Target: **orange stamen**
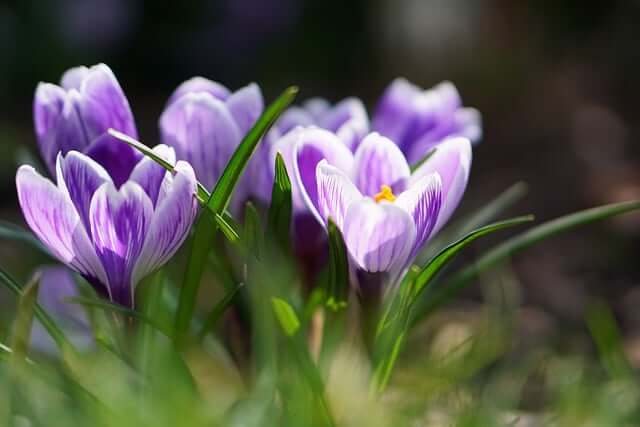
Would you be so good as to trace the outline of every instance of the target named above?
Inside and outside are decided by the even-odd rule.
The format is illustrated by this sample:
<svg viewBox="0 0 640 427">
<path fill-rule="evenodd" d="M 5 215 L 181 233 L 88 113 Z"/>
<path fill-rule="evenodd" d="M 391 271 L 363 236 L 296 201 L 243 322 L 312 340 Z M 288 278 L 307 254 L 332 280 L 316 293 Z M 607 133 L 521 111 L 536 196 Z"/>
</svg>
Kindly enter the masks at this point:
<svg viewBox="0 0 640 427">
<path fill-rule="evenodd" d="M 379 203 L 380 201 L 385 200 L 391 202 L 395 201 L 396 197 L 393 193 L 392 188 L 386 185 L 382 185 L 379 193 L 375 194 L 373 197 L 375 202 Z"/>
</svg>

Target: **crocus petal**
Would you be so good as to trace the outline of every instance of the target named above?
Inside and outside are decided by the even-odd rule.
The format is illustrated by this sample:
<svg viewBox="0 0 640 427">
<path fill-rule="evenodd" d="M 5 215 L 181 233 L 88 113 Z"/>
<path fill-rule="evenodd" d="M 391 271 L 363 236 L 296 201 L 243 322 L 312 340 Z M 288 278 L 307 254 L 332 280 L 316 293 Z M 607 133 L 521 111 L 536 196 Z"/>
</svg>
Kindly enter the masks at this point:
<svg viewBox="0 0 640 427">
<path fill-rule="evenodd" d="M 331 106 L 328 100 L 318 97 L 308 99 L 308 100 L 303 103 L 303 108 L 310 114 L 314 121 L 320 120 L 321 116 L 330 110 Z"/>
<path fill-rule="evenodd" d="M 156 206 L 161 186 L 166 175 L 168 173 L 166 169 L 161 166 L 155 161 L 149 157 L 145 156 L 135 167 L 131 173 L 130 180 L 139 183 L 151 200 L 154 206 Z M 153 148 L 154 153 L 166 161 L 173 165 L 176 161 L 175 149 L 164 144 L 160 144 Z"/>
<path fill-rule="evenodd" d="M 245 135 L 251 128 L 262 113 L 264 109 L 264 102 L 261 90 L 257 84 L 253 83 L 240 89 L 232 94 L 226 101 L 227 106 L 235 120 L 242 135 Z"/>
<path fill-rule="evenodd" d="M 62 75 L 60 82 L 61 87 L 68 91 L 74 89 L 80 91 L 82 84 L 83 80 L 87 77 L 90 71 L 89 67 L 83 66 L 80 66 L 69 69 Z"/>
<path fill-rule="evenodd" d="M 93 142 L 85 152 L 85 154 L 92 158 L 107 170 L 113 181 L 116 186 L 120 186 L 128 180 L 134 168 L 143 156 L 138 151 L 125 143 L 105 132 Z"/>
<path fill-rule="evenodd" d="M 102 166 L 92 159 L 76 151 L 70 151 L 65 157 L 59 152 L 57 163 L 56 171 L 58 187 L 69 196 L 77 211 L 87 232 L 90 232 L 89 212 L 92 198 L 96 190 L 103 184 L 107 182 L 112 182 L 111 178 L 108 173 Z"/>
<path fill-rule="evenodd" d="M 422 248 L 432 234 L 434 228 L 437 222 L 442 202 L 442 182 L 440 177 L 437 172 L 423 177 L 412 185 L 409 189 L 400 195 L 394 203 L 412 215 L 416 228 L 416 238 L 411 257 Z"/>
<path fill-rule="evenodd" d="M 352 258 L 360 268 L 370 272 L 396 272 L 405 265 L 409 255 L 413 248 L 416 236 L 416 229 L 411 215 L 401 208 L 389 203 L 377 203 L 368 198 L 364 198 L 351 204 L 347 212 L 342 230 L 346 245 Z"/>
<path fill-rule="evenodd" d="M 205 78 L 197 76 L 199 77 L 194 77 L 184 82 L 178 86 L 172 94 L 167 104 L 169 105 L 175 102 L 183 96 L 189 93 L 208 93 L 217 99 L 224 101 L 231 95 L 230 91 L 224 86 L 218 83 Z"/>
<path fill-rule="evenodd" d="M 478 143 L 482 138 L 482 118 L 480 112 L 474 108 L 463 108 L 456 111 L 454 118 L 456 128 L 459 135 L 468 138 L 472 144 Z"/>
<path fill-rule="evenodd" d="M 396 144 L 387 138 L 373 132 L 365 138 L 356 151 L 354 159 L 354 181 L 359 190 L 366 196 L 373 196 L 380 191 L 382 185 L 387 185 L 397 194 L 405 190 L 411 172 L 404 156 Z"/>
<path fill-rule="evenodd" d="M 48 168 L 50 173 L 54 173 L 57 154 L 64 148 L 59 145 L 58 133 L 57 130 L 60 122 L 65 119 L 62 118 L 66 100 L 66 93 L 63 89 L 56 85 L 45 83 L 40 83 L 37 87 L 34 98 L 33 107 L 33 112 L 35 131 L 41 155 Z"/>
<path fill-rule="evenodd" d="M 292 181 L 292 194 L 294 210 L 306 210 L 307 203 L 313 204 L 318 210 L 318 188 L 316 176 L 316 168 L 321 159 L 326 159 L 328 163 L 344 171 L 350 171 L 353 163 L 353 154 L 335 134 L 319 128 L 310 127 L 297 129 L 291 132 L 275 144 L 272 154 L 274 161 L 276 152 L 282 152 L 287 167 L 291 175 L 295 177 Z"/>
<path fill-rule="evenodd" d="M 342 229 L 348 208 L 352 202 L 359 200 L 363 197 L 346 173 L 335 167 L 330 165 L 323 159 L 318 165 L 316 170 L 318 190 L 318 211 L 312 203 L 308 206 L 323 226 L 327 222 L 330 216 L 338 227 Z"/>
<path fill-rule="evenodd" d="M 433 233 L 436 233 L 449 219 L 458 205 L 465 191 L 468 180 L 471 165 L 472 155 L 471 145 L 468 139 L 460 137 L 447 139 L 439 145 L 434 154 L 415 171 L 411 178 L 411 185 L 415 184 L 422 178 L 436 172 L 439 174 L 442 180 L 442 187 L 443 201 L 435 228 Z"/>
<path fill-rule="evenodd" d="M 96 192 L 91 203 L 90 216 L 92 235 L 97 252 L 105 268 L 108 278 L 108 284 L 111 294 L 112 300 L 126 306 L 133 306 L 133 287 L 131 281 L 131 277 L 133 269 L 142 249 L 153 215 L 153 207 L 151 201 L 142 188 L 136 182 L 127 182 L 118 191 L 112 183 L 104 183 Z"/>
<path fill-rule="evenodd" d="M 165 110 L 160 119 L 160 129 L 163 143 L 175 148 L 178 159 L 185 160 L 192 165 L 199 180 L 208 188 L 212 188 L 221 174 L 224 168 L 241 139 L 240 131 L 225 104 L 208 93 L 188 93 L 172 104 Z"/>
<path fill-rule="evenodd" d="M 194 196 L 196 189 L 196 180 L 194 171 L 188 163 L 179 160 L 175 168 L 176 173 L 165 196 L 159 201 L 139 258 L 136 264 L 133 276 L 133 283 L 135 284 L 168 261 L 178 249 L 186 238 L 197 212 L 197 201 Z"/>
<path fill-rule="evenodd" d="M 16 182 L 19 202 L 26 221 L 31 229 L 39 239 L 51 252 L 57 259 L 73 268 L 86 277 L 106 282 L 106 274 L 89 238 L 80 218 L 70 198 L 50 181 L 39 175 L 32 166 L 23 165 L 17 171 Z"/>
<path fill-rule="evenodd" d="M 341 140 L 353 151 L 368 131 L 369 127 L 369 123 L 367 113 L 362 101 L 356 98 L 347 98 L 337 104 L 325 114 L 318 119 L 318 125 L 321 127 L 336 133 Z"/>
<path fill-rule="evenodd" d="M 81 113 L 85 131 L 91 141 L 104 134 L 109 128 L 113 128 L 137 139 L 137 133 L 132 112 L 127 99 L 121 87 L 111 69 L 103 63 L 90 68 L 83 81 L 80 91 L 82 95 L 81 106 Z M 127 146 L 128 149 L 133 150 L 133 148 Z"/>
<path fill-rule="evenodd" d="M 372 122 L 372 130 L 378 132 L 399 144 L 403 141 L 408 128 L 411 124 L 414 117 L 414 98 L 419 95 L 420 89 L 403 78 L 398 78 L 389 85 L 384 92 L 376 108 Z"/>
<path fill-rule="evenodd" d="M 293 129 L 299 126 L 305 126 L 303 127 L 314 125 L 315 120 L 311 114 L 306 110 L 299 107 L 294 106 L 287 109 L 281 116 L 276 123 L 276 127 L 280 134 L 284 135 Z"/>
</svg>

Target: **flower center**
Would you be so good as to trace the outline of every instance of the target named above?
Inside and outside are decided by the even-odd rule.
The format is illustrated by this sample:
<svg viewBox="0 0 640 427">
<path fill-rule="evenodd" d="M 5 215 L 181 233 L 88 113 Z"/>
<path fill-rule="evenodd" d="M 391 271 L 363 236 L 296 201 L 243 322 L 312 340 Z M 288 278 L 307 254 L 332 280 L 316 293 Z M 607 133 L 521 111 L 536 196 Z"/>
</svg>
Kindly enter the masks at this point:
<svg viewBox="0 0 640 427">
<path fill-rule="evenodd" d="M 379 203 L 380 201 L 385 200 L 392 202 L 396 200 L 396 196 L 394 195 L 392 190 L 390 186 L 385 185 L 381 185 L 381 187 L 380 192 L 374 195 L 373 197 L 375 202 Z"/>
</svg>

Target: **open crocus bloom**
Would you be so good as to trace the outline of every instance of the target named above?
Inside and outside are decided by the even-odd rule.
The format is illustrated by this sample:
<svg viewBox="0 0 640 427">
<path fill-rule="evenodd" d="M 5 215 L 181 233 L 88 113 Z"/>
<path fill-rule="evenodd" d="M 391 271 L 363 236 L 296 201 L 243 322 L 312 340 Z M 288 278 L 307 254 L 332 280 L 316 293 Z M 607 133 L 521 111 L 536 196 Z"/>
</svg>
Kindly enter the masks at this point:
<svg viewBox="0 0 640 427">
<path fill-rule="evenodd" d="M 331 217 L 343 234 L 346 246 L 356 267 L 369 272 L 400 272 L 429 239 L 449 218 L 458 204 L 466 187 L 471 161 L 471 146 L 467 138 L 451 138 L 439 145 L 435 153 L 412 174 L 405 158 L 396 144 L 376 133 L 369 134 L 350 158 L 348 150 L 338 156 L 329 148 L 336 145 L 335 136 L 327 132 L 320 135 L 317 129 L 300 130 L 315 134 L 315 138 L 303 135 L 293 154 L 296 180 L 303 200 L 319 222 L 325 225 Z"/>
<path fill-rule="evenodd" d="M 443 82 L 428 90 L 424 90 L 399 77 L 391 83 L 385 91 L 379 102 L 372 120 L 372 130 L 380 133 L 397 143 L 411 165 L 420 161 L 431 149 L 448 137 L 459 136 L 465 137 L 473 143 L 478 142 L 482 135 L 481 115 L 475 108 L 464 108 L 459 94 L 453 83 Z"/>
<path fill-rule="evenodd" d="M 226 165 L 245 134 L 249 131 L 264 109 L 263 97 L 260 88 L 255 84 L 251 84 L 232 93 L 223 85 L 201 77 L 195 77 L 181 84 L 172 94 L 160 119 L 159 124 L 162 142 L 175 148 L 178 159 L 187 161 L 192 165 L 200 182 L 209 189 L 213 187 L 221 175 Z"/>
<path fill-rule="evenodd" d="M 16 180 L 19 202 L 28 225 L 53 255 L 86 278 L 102 296 L 126 306 L 133 306 L 134 287 L 146 276 L 168 261 L 185 239 L 197 212 L 196 179 L 191 166 L 185 162 L 177 162 L 175 175 L 170 174 L 146 156 L 136 165 L 127 181 L 118 187 L 104 168 L 90 157 L 72 150 L 65 156 L 60 154 L 56 162 L 57 185 L 37 173 L 33 167 L 24 165 L 18 169 Z M 174 162 L 175 153 L 167 146 L 158 146 L 153 150 L 168 161 Z"/>
<path fill-rule="evenodd" d="M 59 152 L 65 154 L 72 150 L 83 152 L 97 161 L 108 171 L 116 185 L 124 183 L 141 157 L 137 151 L 108 134 L 108 129 L 113 128 L 135 138 L 137 134 L 133 116 L 128 102 L 116 78 L 110 68 L 103 63 L 90 68 L 78 67 L 68 70 L 62 77 L 60 86 L 48 83 L 40 83 L 36 89 L 33 106 L 33 112 L 36 134 L 41 154 L 51 174 L 55 174 L 56 159 Z"/>
</svg>

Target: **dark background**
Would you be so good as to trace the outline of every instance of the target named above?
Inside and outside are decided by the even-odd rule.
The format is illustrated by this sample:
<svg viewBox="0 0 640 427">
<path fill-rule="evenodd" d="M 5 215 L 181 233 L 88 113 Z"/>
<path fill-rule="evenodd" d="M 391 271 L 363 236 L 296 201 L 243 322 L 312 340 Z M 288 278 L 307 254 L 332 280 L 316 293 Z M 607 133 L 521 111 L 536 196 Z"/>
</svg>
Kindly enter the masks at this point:
<svg viewBox="0 0 640 427">
<path fill-rule="evenodd" d="M 31 118 L 31 99 L 38 80 L 56 82 L 67 67 L 105 62 L 112 67 L 129 97 L 143 141 L 152 146 L 157 138 L 156 124 L 166 99 L 176 85 L 194 75 L 202 75 L 236 88 L 253 80 L 259 83 L 269 101 L 290 83 L 301 86 L 301 99 L 319 95 L 335 100 L 351 95 L 359 96 L 371 108 L 387 84 L 399 75 L 427 88 L 447 78 L 457 85 L 466 104 L 480 109 L 484 119 L 484 141 L 476 149 L 469 188 L 461 211 L 475 210 L 519 179 L 529 183 L 529 195 L 509 213 L 535 213 L 539 221 L 603 203 L 640 198 L 640 179 L 638 138 L 640 79 L 640 1 L 498 0 L 306 0 L 149 1 L 135 0 L 17 0 L 0 2 L 0 194 L 2 198 L 0 218 L 22 223 L 16 202 L 14 178 L 17 165 L 37 153 Z M 640 216 L 628 215 L 547 241 L 513 259 L 523 305 L 548 313 L 562 325 L 581 325 L 585 306 L 594 297 L 604 297 L 612 305 L 629 334 L 640 331 L 640 291 L 635 290 L 640 274 L 638 267 Z M 0 241 L 0 262 L 25 273 L 35 264 L 23 250 Z M 476 254 L 496 241 L 476 245 Z M 477 297 L 478 287 L 466 296 Z"/>
</svg>

